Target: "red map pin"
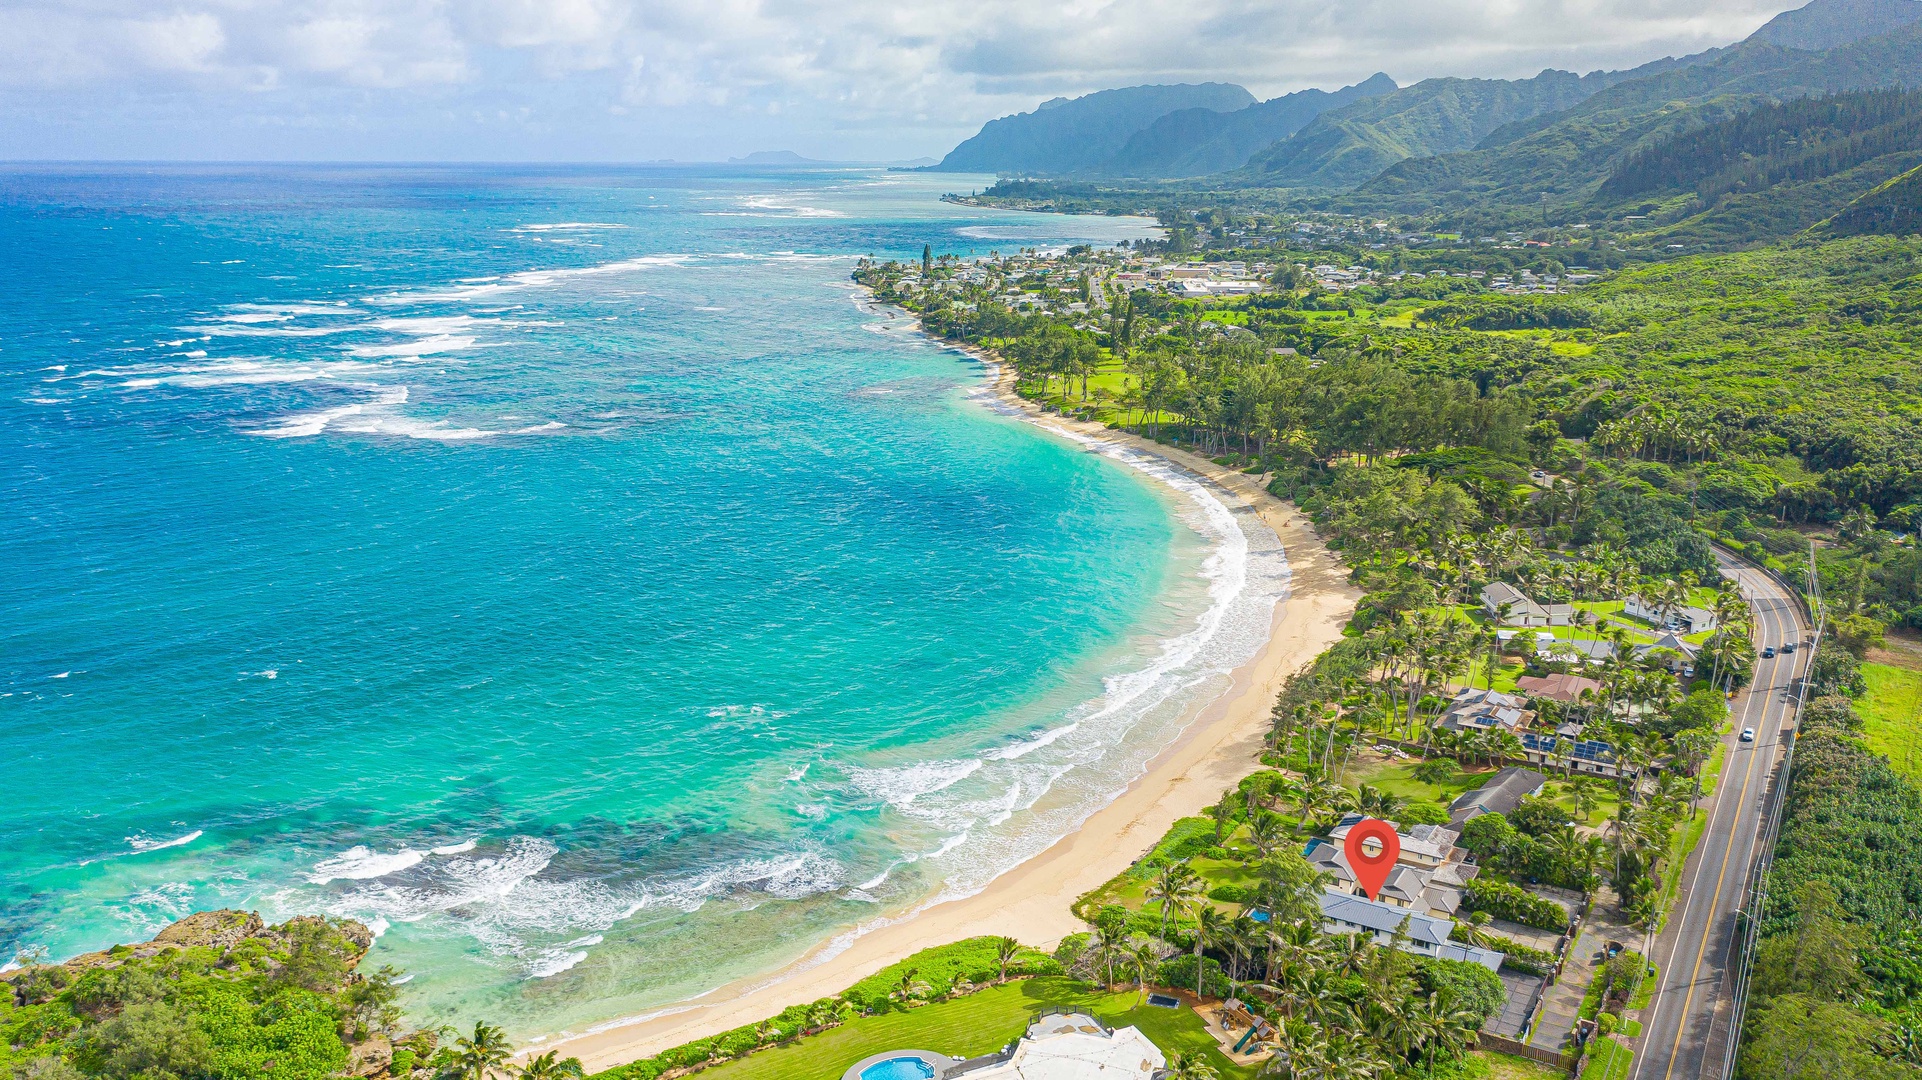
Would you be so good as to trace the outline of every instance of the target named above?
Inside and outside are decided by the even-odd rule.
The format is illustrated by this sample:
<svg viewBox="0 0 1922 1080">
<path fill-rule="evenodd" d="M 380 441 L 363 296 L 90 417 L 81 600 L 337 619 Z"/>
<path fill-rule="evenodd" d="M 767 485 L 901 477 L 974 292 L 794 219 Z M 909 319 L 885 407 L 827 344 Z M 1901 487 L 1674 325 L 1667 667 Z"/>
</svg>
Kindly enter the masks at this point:
<svg viewBox="0 0 1922 1080">
<path fill-rule="evenodd" d="M 1352 826 L 1345 839 L 1344 846 L 1348 861 L 1365 893 L 1372 899 L 1378 899 L 1380 890 L 1390 872 L 1396 864 L 1400 849 L 1399 838 L 1393 826 L 1379 819 L 1367 818 Z M 1372 839 L 1380 848 L 1371 856 L 1363 845 Z"/>
</svg>

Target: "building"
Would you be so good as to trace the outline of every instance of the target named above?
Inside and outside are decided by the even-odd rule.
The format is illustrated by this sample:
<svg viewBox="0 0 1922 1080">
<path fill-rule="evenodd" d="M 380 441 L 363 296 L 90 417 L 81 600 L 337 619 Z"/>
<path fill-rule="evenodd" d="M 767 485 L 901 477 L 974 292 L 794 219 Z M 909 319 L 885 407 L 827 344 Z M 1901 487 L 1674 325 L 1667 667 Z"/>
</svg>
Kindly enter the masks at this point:
<svg viewBox="0 0 1922 1080">
<path fill-rule="evenodd" d="M 1481 787 L 1464 793 L 1456 798 L 1449 807 L 1451 825 L 1458 827 L 1470 819 L 1485 813 L 1507 814 L 1513 811 L 1523 799 L 1538 794 L 1545 785 L 1546 777 L 1538 772 L 1515 765 L 1500 770 Z"/>
<path fill-rule="evenodd" d="M 1695 606 L 1677 606 L 1664 613 L 1652 602 L 1639 596 L 1629 596 L 1624 603 L 1624 613 L 1652 624 L 1683 634 L 1694 634 L 1713 630 L 1719 625 L 1713 611 Z"/>
<path fill-rule="evenodd" d="M 1134 1026 L 1115 1029 L 1084 1013 L 1051 1008 L 1034 1017 L 1024 1037 L 1004 1050 L 954 1064 L 938 1074 L 942 1080 L 954 1080 L 965 1075 L 970 1080 L 1149 1080 L 1167 1065 L 1164 1054 Z"/>
<path fill-rule="evenodd" d="M 1555 735 L 1525 733 L 1521 737 L 1525 757 L 1531 764 L 1578 774 L 1584 773 L 1609 778 L 1618 778 L 1624 775 L 1639 775 L 1642 770 L 1629 768 L 1620 762 L 1611 743 L 1599 740 L 1585 740 L 1559 733 Z"/>
<path fill-rule="evenodd" d="M 1498 729 L 1513 732 L 1518 731 L 1534 719 L 1534 711 L 1525 709 L 1525 700 L 1506 693 L 1469 687 L 1459 692 L 1441 717 L 1440 725 L 1449 730 L 1478 732 Z"/>
<path fill-rule="evenodd" d="M 1439 917 L 1451 917 L 1462 905 L 1466 883 L 1478 874 L 1480 868 L 1465 861 L 1466 851 L 1455 846 L 1460 831 L 1441 826 L 1423 824 L 1397 833 L 1401 845 L 1396 866 L 1385 880 L 1377 900 L 1399 907 L 1408 908 Z M 1347 814 L 1330 833 L 1331 839 L 1316 839 L 1304 850 L 1304 856 L 1316 870 L 1330 874 L 1337 889 L 1356 895 L 1361 891 L 1341 843 L 1356 824 L 1363 820 L 1362 814 Z"/>
<path fill-rule="evenodd" d="M 1677 671 L 1686 668 L 1691 668 L 1699 651 L 1698 647 L 1685 641 L 1674 632 L 1670 632 L 1663 635 L 1653 643 L 1636 646 L 1635 651 L 1638 656 L 1657 650 L 1670 650 L 1679 655 L 1679 660 L 1672 657 L 1668 659 L 1666 665 L 1670 671 Z"/>
<path fill-rule="evenodd" d="M 1320 898 L 1325 931 L 1329 933 L 1369 933 L 1382 946 L 1393 944 L 1398 929 L 1406 920 L 1408 936 L 1403 948 L 1419 955 L 1477 963 L 1493 971 L 1499 971 L 1504 954 L 1451 941 L 1449 936 L 1455 925 L 1453 921 L 1332 889 L 1325 889 Z"/>
<path fill-rule="evenodd" d="M 1524 675 L 1517 679 L 1518 688 L 1532 698 L 1549 700 L 1564 704 L 1575 704 L 1585 692 L 1597 700 L 1603 695 L 1604 689 L 1601 683 L 1593 679 L 1571 674 L 1552 674 L 1544 677 Z"/>
<path fill-rule="evenodd" d="M 1550 625 L 1547 611 L 1515 587 L 1504 582 L 1494 582 L 1484 587 L 1479 594 L 1483 609 L 1491 618 L 1497 619 L 1505 625 L 1526 627 Z"/>
</svg>

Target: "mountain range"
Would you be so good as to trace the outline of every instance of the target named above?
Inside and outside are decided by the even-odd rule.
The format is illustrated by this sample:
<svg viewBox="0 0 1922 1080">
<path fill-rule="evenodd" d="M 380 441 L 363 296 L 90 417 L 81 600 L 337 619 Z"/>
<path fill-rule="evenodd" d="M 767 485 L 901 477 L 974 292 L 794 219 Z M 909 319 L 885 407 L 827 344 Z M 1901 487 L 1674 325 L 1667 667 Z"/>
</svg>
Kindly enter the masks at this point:
<svg viewBox="0 0 1922 1080">
<path fill-rule="evenodd" d="M 1634 153 L 1770 103 L 1863 89 L 1922 87 L 1922 3 L 1917 0 L 1816 0 L 1801 9 L 1782 13 L 1740 43 L 1681 58 L 1665 58 L 1626 71 L 1575 73 L 1551 70 L 1520 80 L 1433 78 L 1400 88 L 1385 73 L 1337 91 L 1306 90 L 1258 103 L 1243 87 L 1219 83 L 1125 88 L 1046 103 L 1034 112 L 992 121 L 934 168 L 1082 180 L 1162 182 L 1197 178 L 1214 187 L 1270 187 L 1351 194 L 1355 202 L 1387 209 L 1419 209 L 1456 198 L 1516 203 L 1595 198 L 1607 178 Z M 1909 167 L 1891 157 L 1862 178 L 1871 186 Z"/>
</svg>

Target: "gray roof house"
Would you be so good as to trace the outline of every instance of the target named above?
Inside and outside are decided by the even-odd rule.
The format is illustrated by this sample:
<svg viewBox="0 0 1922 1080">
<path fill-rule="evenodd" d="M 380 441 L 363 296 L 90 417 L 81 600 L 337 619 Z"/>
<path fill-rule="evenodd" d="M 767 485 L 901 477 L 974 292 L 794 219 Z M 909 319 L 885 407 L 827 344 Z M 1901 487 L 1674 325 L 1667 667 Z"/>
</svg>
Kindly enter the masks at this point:
<svg viewBox="0 0 1922 1080">
<path fill-rule="evenodd" d="M 1549 613 L 1517 588 L 1505 582 L 1496 581 L 1486 586 L 1479 593 L 1483 609 L 1491 617 L 1500 618 L 1504 625 L 1517 626 L 1549 626 Z"/>
<path fill-rule="evenodd" d="M 1326 888 L 1320 898 L 1325 931 L 1331 933 L 1371 933 L 1379 945 L 1392 944 L 1397 929 L 1405 919 L 1408 923 L 1407 951 L 1421 955 L 1478 963 L 1492 971 L 1499 970 L 1504 956 L 1500 953 L 1451 941 L 1449 935 L 1455 925 L 1453 921 Z"/>
<path fill-rule="evenodd" d="M 1470 819 L 1485 813 L 1507 814 L 1513 811 L 1523 799 L 1540 793 L 1547 779 L 1539 772 L 1516 766 L 1510 766 L 1500 770 L 1481 787 L 1464 793 L 1456 798 L 1449 806 L 1450 824 L 1458 827 Z"/>
</svg>

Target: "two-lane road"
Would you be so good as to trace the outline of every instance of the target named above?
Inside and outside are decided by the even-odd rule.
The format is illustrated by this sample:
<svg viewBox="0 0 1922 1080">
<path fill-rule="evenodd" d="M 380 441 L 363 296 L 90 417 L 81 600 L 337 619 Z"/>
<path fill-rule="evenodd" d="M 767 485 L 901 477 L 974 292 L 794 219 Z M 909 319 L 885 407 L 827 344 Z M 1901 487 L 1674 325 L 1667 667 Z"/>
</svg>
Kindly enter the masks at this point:
<svg viewBox="0 0 1922 1080">
<path fill-rule="evenodd" d="M 1726 758 L 1715 796 L 1700 812 L 1710 815 L 1702 840 L 1683 867 L 1678 900 L 1652 952 L 1661 967 L 1659 982 L 1638 1046 L 1631 1080 L 1714 1080 L 1723 1073 L 1728 1015 L 1732 1007 L 1729 969 L 1740 960 L 1733 952 L 1738 911 L 1743 905 L 1751 868 L 1761 853 L 1762 810 L 1786 742 L 1782 728 L 1794 718 L 1796 689 L 1812 653 L 1806 647 L 1811 631 L 1799 603 L 1772 578 L 1718 554 L 1725 576 L 1734 578 L 1753 606 L 1752 638 L 1757 648 L 1778 647 L 1775 658 L 1758 658 L 1752 685 L 1733 702 L 1733 731 L 1725 738 Z M 1754 742 L 1740 742 L 1739 731 L 1753 727 Z M 1784 642 L 1798 643 L 1794 654 L 1779 653 Z"/>
</svg>

